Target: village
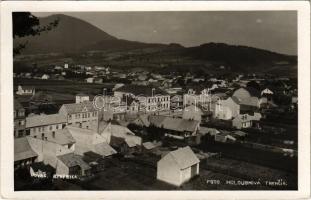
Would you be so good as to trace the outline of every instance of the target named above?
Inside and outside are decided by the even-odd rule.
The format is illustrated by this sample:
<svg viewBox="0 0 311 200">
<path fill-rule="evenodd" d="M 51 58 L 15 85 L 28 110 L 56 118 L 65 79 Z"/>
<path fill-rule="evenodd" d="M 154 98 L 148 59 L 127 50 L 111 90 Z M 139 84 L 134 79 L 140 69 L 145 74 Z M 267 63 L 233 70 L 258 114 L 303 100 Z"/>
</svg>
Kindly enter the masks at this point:
<svg viewBox="0 0 311 200">
<path fill-rule="evenodd" d="M 298 106 L 297 79 L 256 73 L 221 75 L 188 72 L 182 73 L 174 72 L 168 73 L 152 72 L 140 69 L 130 70 L 117 70 L 109 66 L 93 66 L 64 63 L 44 68 L 37 67 L 14 73 L 14 170 L 16 190 L 44 190 L 48 189 L 77 190 L 81 189 L 96 190 L 172 190 L 255 189 L 292 190 L 297 189 L 297 155 L 298 123 L 297 118 Z M 227 70 L 227 66 L 220 65 L 218 71 Z"/>
</svg>

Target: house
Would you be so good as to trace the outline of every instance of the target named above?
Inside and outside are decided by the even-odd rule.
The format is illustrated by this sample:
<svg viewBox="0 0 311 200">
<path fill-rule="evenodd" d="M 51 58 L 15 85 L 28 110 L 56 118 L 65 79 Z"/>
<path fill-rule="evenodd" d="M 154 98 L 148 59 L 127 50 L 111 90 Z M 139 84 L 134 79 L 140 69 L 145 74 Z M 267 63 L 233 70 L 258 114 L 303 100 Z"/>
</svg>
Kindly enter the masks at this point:
<svg viewBox="0 0 311 200">
<path fill-rule="evenodd" d="M 216 134 L 215 133 L 214 139 L 215 137 L 215 141 L 224 143 L 231 142 L 235 142 L 236 140 L 236 139 L 230 132 L 222 130 L 220 133 Z"/>
<path fill-rule="evenodd" d="M 195 120 L 201 122 L 202 118 L 203 112 L 200 108 L 194 105 L 190 105 L 190 106 L 185 107 L 183 110 L 182 118 L 184 119 L 191 120 Z"/>
<path fill-rule="evenodd" d="M 155 141 L 151 142 L 144 142 L 142 145 L 143 149 L 146 151 L 148 151 L 156 148 L 162 145 L 162 142 L 158 142 Z"/>
<path fill-rule="evenodd" d="M 78 93 L 75 98 L 76 98 L 75 102 L 77 103 L 75 104 L 83 103 L 81 102 L 89 101 L 89 96 L 83 93 Z"/>
<path fill-rule="evenodd" d="M 56 131 L 57 130 L 62 129 L 66 126 L 67 122 L 66 116 L 61 114 L 52 114 L 48 115 L 42 114 L 40 115 L 34 115 L 26 117 L 26 134 L 32 136 L 38 134 Z"/>
<path fill-rule="evenodd" d="M 114 96 L 119 98 L 122 99 L 125 97 L 130 97 L 139 101 L 139 110 L 149 112 L 163 110 L 169 110 L 170 108 L 170 96 L 164 91 L 158 88 L 153 88 L 148 86 L 136 85 L 123 85 L 125 86 L 119 88 L 114 91 Z"/>
<path fill-rule="evenodd" d="M 18 89 L 16 93 L 18 95 L 34 95 L 35 93 L 35 88 L 30 86 L 24 86 L 18 85 Z"/>
<path fill-rule="evenodd" d="M 259 91 L 255 89 L 250 87 L 247 87 L 243 88 L 243 87 L 234 91 L 233 95 L 231 95 L 235 97 L 240 101 L 240 105 L 243 105 L 255 107 L 259 108 L 261 103 L 260 104 L 260 99 L 261 95 Z"/>
<path fill-rule="evenodd" d="M 75 153 L 79 155 L 83 155 L 87 152 L 93 152 L 103 157 L 107 157 L 112 156 L 112 155 L 118 153 L 107 143 L 106 138 L 99 134 L 95 131 L 71 126 L 67 126 L 63 131 L 66 131 L 70 133 L 76 142 L 75 145 Z"/>
<path fill-rule="evenodd" d="M 29 143 L 34 152 L 38 154 L 37 161 L 42 162 L 47 165 L 49 165 L 56 169 L 56 173 L 65 175 L 69 172 L 63 169 L 67 167 L 65 167 L 60 163 L 61 161 L 58 157 L 69 154 L 73 154 L 75 150 L 75 141 L 73 137 L 67 131 L 63 130 L 58 130 L 52 132 L 42 133 L 40 134 L 38 133 L 27 137 Z M 72 158 L 71 162 L 75 162 L 76 158 Z"/>
<path fill-rule="evenodd" d="M 252 127 L 254 122 L 259 121 L 261 118 L 261 114 L 259 113 L 254 113 L 254 115 L 245 114 L 241 114 L 236 117 L 232 120 L 232 126 L 238 129 L 247 128 L 248 128 Z"/>
<path fill-rule="evenodd" d="M 200 126 L 200 122 L 195 120 L 184 119 L 158 115 L 150 115 L 149 118 L 150 125 L 152 125 L 156 127 L 161 128 L 166 132 L 166 136 L 182 140 L 187 139 L 189 140 L 198 135 L 199 130 Z"/>
<path fill-rule="evenodd" d="M 94 81 L 94 77 L 90 77 L 85 79 L 87 83 L 93 83 Z"/>
<path fill-rule="evenodd" d="M 214 104 L 213 104 L 215 108 L 212 110 L 214 110 L 213 114 L 215 118 L 225 120 L 229 120 L 235 117 L 240 114 L 240 103 L 239 99 L 234 96 L 233 97 L 229 97 L 226 99 L 219 98 L 217 102 Z"/>
<path fill-rule="evenodd" d="M 157 179 L 176 186 L 180 186 L 184 183 L 188 181 L 195 176 L 199 175 L 199 160 L 189 146 L 186 147 L 177 149 L 178 150 L 172 151 L 170 152 L 160 159 L 157 164 Z"/>
<path fill-rule="evenodd" d="M 103 83 L 103 78 L 94 78 L 93 82 L 99 84 Z"/>
<path fill-rule="evenodd" d="M 43 80 L 45 80 L 50 79 L 50 75 L 47 74 L 43 74 L 41 78 Z"/>
<path fill-rule="evenodd" d="M 198 106 L 199 105 L 207 108 L 211 101 L 211 96 L 210 91 L 209 89 L 205 89 L 201 90 L 200 94 L 196 94 L 196 91 L 193 89 L 189 89 L 187 93 L 183 95 L 183 103 L 184 107 L 190 105 L 194 105 Z"/>
<path fill-rule="evenodd" d="M 142 143 L 142 138 L 137 136 L 131 131 L 126 127 L 109 123 L 101 122 L 99 126 L 99 134 L 104 137 L 108 144 L 109 144 L 115 149 L 119 152 L 124 154 L 127 153 L 132 153 L 140 150 L 140 147 Z"/>
<path fill-rule="evenodd" d="M 183 105 L 183 96 L 181 95 L 174 95 L 174 96 L 170 98 L 170 106 L 171 110 L 177 110 L 182 109 Z"/>
<path fill-rule="evenodd" d="M 68 175 L 76 176 L 78 177 L 91 175 L 91 167 L 84 161 L 82 156 L 73 153 L 69 153 L 63 155 L 57 156 L 58 162 L 57 161 L 56 175 L 61 175 L 59 176 Z"/>
<path fill-rule="evenodd" d="M 31 177 L 42 178 L 52 178 L 52 175 L 55 173 L 55 169 L 51 166 L 47 164 L 47 165 L 42 162 L 36 162 L 32 164 L 31 164 L 29 169 L 30 171 L 30 175 Z"/>
<path fill-rule="evenodd" d="M 97 130 L 98 126 L 98 111 L 95 107 L 92 102 L 88 101 L 84 101 L 80 103 L 63 104 L 59 110 L 59 113 L 65 116 L 66 116 L 67 121 L 68 125 L 71 125 L 82 128 L 86 128 L 94 130 Z"/>
<path fill-rule="evenodd" d="M 265 88 L 265 89 L 261 91 L 261 96 L 265 95 L 263 94 L 269 95 L 273 95 L 274 94 L 273 91 L 272 92 L 269 88 Z"/>
<path fill-rule="evenodd" d="M 18 100 L 16 99 L 14 99 L 14 137 L 23 137 L 25 134 L 25 124 L 26 119 L 25 114 L 25 110 Z"/>
<path fill-rule="evenodd" d="M 34 151 L 33 150 L 29 144 L 28 140 L 26 137 L 22 137 L 20 138 L 14 138 L 14 170 L 28 166 L 36 161 L 38 154 Z"/>
</svg>

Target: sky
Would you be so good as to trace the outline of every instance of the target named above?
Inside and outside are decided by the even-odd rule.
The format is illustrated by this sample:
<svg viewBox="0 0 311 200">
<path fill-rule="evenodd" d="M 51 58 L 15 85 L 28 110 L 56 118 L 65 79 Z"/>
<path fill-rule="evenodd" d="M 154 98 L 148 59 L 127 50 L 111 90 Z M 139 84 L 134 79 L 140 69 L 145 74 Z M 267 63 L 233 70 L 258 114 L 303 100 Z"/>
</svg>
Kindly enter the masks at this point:
<svg viewBox="0 0 311 200">
<path fill-rule="evenodd" d="M 174 12 L 169 12 L 77 12 L 55 13 L 32 13 L 36 16 L 43 17 L 55 14 L 64 14 L 79 18 L 90 23 L 106 32 L 120 39 L 152 43 L 178 43 L 186 47 L 199 45 L 204 43 L 213 42 L 219 42 L 236 45 L 244 45 L 268 50 L 286 54 L 297 55 L 297 11 L 196 11 Z"/>
</svg>

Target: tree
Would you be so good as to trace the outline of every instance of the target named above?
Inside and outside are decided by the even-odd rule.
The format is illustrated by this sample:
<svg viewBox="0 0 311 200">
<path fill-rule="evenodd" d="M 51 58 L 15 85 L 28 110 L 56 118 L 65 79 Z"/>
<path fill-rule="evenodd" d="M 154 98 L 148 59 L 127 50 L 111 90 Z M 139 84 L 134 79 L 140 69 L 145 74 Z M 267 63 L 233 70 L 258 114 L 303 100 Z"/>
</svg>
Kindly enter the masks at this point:
<svg viewBox="0 0 311 200">
<path fill-rule="evenodd" d="M 249 82 L 248 82 L 246 86 L 252 88 L 256 89 L 256 90 L 260 91 L 260 85 L 255 81 L 251 81 Z"/>
<path fill-rule="evenodd" d="M 55 20 L 44 26 L 40 25 L 40 22 L 38 18 L 30 13 L 31 12 L 13 12 L 12 16 L 13 18 L 13 39 L 18 38 L 16 37 L 23 38 L 21 37 L 40 35 L 41 32 L 46 32 L 51 30 L 58 25 L 59 21 L 59 19 Z M 13 50 L 13 55 L 21 54 L 21 50 L 25 48 L 27 44 L 27 40 L 26 42 L 20 43 L 15 46 Z"/>
</svg>

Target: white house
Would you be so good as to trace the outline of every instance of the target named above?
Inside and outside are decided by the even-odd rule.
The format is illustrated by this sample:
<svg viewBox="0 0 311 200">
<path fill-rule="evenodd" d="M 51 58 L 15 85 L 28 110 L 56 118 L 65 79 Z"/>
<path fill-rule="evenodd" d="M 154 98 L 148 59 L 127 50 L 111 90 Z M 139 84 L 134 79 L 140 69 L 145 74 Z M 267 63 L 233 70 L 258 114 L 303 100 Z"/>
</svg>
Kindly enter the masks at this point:
<svg viewBox="0 0 311 200">
<path fill-rule="evenodd" d="M 170 96 L 164 91 L 158 88 L 153 88 L 148 86 L 138 85 L 124 85 L 114 91 L 114 96 L 123 99 L 124 97 L 128 97 L 133 98 L 139 101 L 139 110 L 148 112 L 150 111 L 169 110 L 170 108 Z"/>
<path fill-rule="evenodd" d="M 30 86 L 24 86 L 18 85 L 18 89 L 16 93 L 18 95 L 34 95 L 35 93 L 35 88 Z"/>
<path fill-rule="evenodd" d="M 46 80 L 50 78 L 50 75 L 46 74 L 43 74 L 41 78 L 41 79 Z"/>
<path fill-rule="evenodd" d="M 89 96 L 85 94 L 81 93 L 80 93 L 76 95 L 76 101 L 74 101 L 78 104 L 86 101 L 89 101 Z"/>
<path fill-rule="evenodd" d="M 274 94 L 273 91 L 272 92 L 269 88 L 265 88 L 265 89 L 261 91 L 261 95 L 265 95 L 263 94 L 269 95 L 273 95 Z"/>
<path fill-rule="evenodd" d="M 189 146 L 186 147 L 177 149 L 178 150 L 172 151 L 170 152 L 163 157 L 158 161 L 157 166 L 157 179 L 168 183 L 176 186 L 180 186 L 184 183 L 188 181 L 193 177 L 197 175 L 199 175 L 199 160 Z"/>
<path fill-rule="evenodd" d="M 235 117 L 240 114 L 240 109 L 239 100 L 235 97 L 234 96 L 226 99 L 218 99 L 218 100 L 215 104 L 214 112 L 213 113 L 215 118 L 219 119 L 228 120 L 229 120 Z"/>
</svg>

